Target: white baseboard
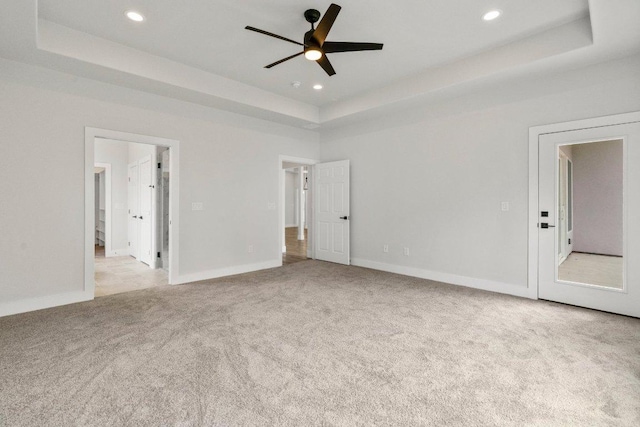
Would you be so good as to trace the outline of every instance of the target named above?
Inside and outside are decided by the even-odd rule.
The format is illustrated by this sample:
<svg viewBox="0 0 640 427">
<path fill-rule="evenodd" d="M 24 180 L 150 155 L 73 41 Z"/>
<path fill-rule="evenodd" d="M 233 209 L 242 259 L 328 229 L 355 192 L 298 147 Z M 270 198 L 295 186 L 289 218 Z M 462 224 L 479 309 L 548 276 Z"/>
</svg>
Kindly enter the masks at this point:
<svg viewBox="0 0 640 427">
<path fill-rule="evenodd" d="M 66 293 L 25 299 L 21 300 L 3 303 L 0 303 L 0 317 L 33 311 L 59 306 L 91 300 L 94 298 L 94 293 L 85 291 L 76 291 Z"/>
<path fill-rule="evenodd" d="M 283 266 L 282 265 L 282 259 L 267 261 L 262 263 L 248 264 L 229 267 L 182 275 L 179 276 L 177 282 L 174 284 L 182 284 L 199 281 L 234 275 Z"/>
<path fill-rule="evenodd" d="M 105 256 L 108 257 L 123 256 L 127 256 L 129 255 L 129 251 L 128 248 L 123 248 L 125 249 L 121 249 L 113 250 L 109 251 Z"/>
<path fill-rule="evenodd" d="M 298 224 L 296 223 L 292 224 L 289 224 L 285 225 L 285 228 L 291 228 L 295 227 L 296 229 L 298 226 Z"/>
<path fill-rule="evenodd" d="M 383 263 L 363 259 L 351 258 L 351 264 L 357 266 L 409 276 L 415 277 L 456 285 L 522 297 L 536 299 L 538 299 L 527 286 L 523 286 L 494 281 L 427 270 L 416 268 Z"/>
</svg>

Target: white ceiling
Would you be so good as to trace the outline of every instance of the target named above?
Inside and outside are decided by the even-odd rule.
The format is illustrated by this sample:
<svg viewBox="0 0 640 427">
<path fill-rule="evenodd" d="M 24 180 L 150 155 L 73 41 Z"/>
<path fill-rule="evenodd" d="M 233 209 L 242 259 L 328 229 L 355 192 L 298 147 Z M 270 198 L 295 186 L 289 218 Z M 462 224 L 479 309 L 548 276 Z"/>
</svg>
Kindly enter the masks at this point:
<svg viewBox="0 0 640 427">
<path fill-rule="evenodd" d="M 385 48 L 378 52 L 341 53 L 328 55 L 338 74 L 330 77 L 316 64 L 299 57 L 270 69 L 263 69 L 265 65 L 300 51 L 299 46 L 243 29 L 247 24 L 299 41 L 310 27 L 302 13 L 308 8 L 316 8 L 323 13 L 332 1 L 322 0 L 309 1 L 289 0 L 192 0 L 185 2 L 170 0 L 40 0 L 38 4 L 39 17 L 46 20 L 203 70 L 306 103 L 318 106 L 386 85 L 398 80 L 522 38 L 588 15 L 588 0 L 454 0 L 405 0 L 401 2 L 373 2 L 365 0 L 338 1 L 343 7 L 327 40 L 382 42 Z M 495 8 L 503 9 L 504 15 L 496 21 L 486 22 L 480 19 L 485 12 Z M 131 9 L 141 12 L 147 19 L 142 23 L 135 23 L 125 18 L 124 12 Z M 317 82 L 324 85 L 323 91 L 315 91 L 310 87 Z M 292 88 L 293 80 L 303 83 L 299 89 Z"/>
<path fill-rule="evenodd" d="M 384 42 L 383 51 L 343 53 L 329 55 L 338 74 L 329 78 L 318 65 L 299 57 L 268 70 L 262 66 L 296 52 L 299 46 L 245 30 L 246 24 L 298 40 L 309 27 L 302 15 L 307 7 L 325 11 L 331 1 L 268 0 L 192 0 L 185 2 L 170 0 L 0 0 L 0 57 L 129 88 L 317 132 L 404 111 L 419 105 L 428 105 L 482 89 L 489 82 L 530 80 L 634 54 L 640 51 L 640 0 L 405 0 L 401 2 L 373 2 L 362 0 L 346 1 L 327 40 Z M 141 25 L 125 19 L 124 12 L 131 9 L 138 10 L 148 18 Z M 482 13 L 497 7 L 505 13 L 498 20 L 488 23 L 481 20 Z M 310 86 L 320 82 L 326 87 L 318 93 Z M 301 88 L 293 89 L 291 81 L 301 81 Z"/>
</svg>

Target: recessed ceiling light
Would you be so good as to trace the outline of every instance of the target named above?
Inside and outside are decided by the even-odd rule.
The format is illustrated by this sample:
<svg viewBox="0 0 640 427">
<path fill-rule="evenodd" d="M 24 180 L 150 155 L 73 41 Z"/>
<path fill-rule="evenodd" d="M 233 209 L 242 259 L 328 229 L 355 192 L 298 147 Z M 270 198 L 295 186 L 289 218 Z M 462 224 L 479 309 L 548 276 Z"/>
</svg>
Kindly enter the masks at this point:
<svg viewBox="0 0 640 427">
<path fill-rule="evenodd" d="M 128 11 L 124 14 L 131 20 L 137 22 L 141 22 L 145 19 L 143 15 L 135 11 Z"/>
<path fill-rule="evenodd" d="M 488 12 L 483 15 L 483 20 L 487 21 L 491 21 L 499 17 L 502 13 L 500 10 L 493 10 Z"/>
<path fill-rule="evenodd" d="M 315 84 L 313 87 L 313 89 L 318 90 L 320 90 L 324 87 L 320 84 Z"/>
</svg>

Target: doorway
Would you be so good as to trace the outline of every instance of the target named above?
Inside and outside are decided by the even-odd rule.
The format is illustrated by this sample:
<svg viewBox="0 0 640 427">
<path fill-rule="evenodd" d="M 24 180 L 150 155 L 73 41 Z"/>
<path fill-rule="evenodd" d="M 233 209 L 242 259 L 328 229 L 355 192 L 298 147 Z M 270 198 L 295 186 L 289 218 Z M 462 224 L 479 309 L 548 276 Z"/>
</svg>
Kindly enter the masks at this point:
<svg viewBox="0 0 640 427">
<path fill-rule="evenodd" d="M 308 179 L 309 171 L 307 166 L 297 165 L 296 166 L 286 165 L 285 172 L 285 242 L 283 250 L 283 264 L 289 264 L 307 260 L 308 258 L 308 223 L 307 219 L 308 215 L 309 207 L 307 202 L 309 193 L 309 186 Z"/>
<path fill-rule="evenodd" d="M 537 210 L 531 214 L 530 242 L 537 243 L 534 254 L 538 258 L 530 258 L 530 264 L 537 270 L 533 276 L 537 279 L 538 298 L 632 316 L 640 317 L 640 251 L 636 250 L 640 243 L 640 224 L 629 219 L 637 218 L 640 212 L 640 122 L 623 120 L 616 124 L 616 118 L 602 118 L 584 122 L 582 126 L 549 132 L 548 128 L 542 127 L 531 141 L 537 152 L 534 176 L 537 175 L 536 198 L 531 205 Z"/>
<path fill-rule="evenodd" d="M 281 220 L 282 260 L 283 265 L 296 263 L 312 258 L 312 220 L 313 216 L 312 207 L 312 165 L 316 163 L 313 159 L 299 159 L 281 156 L 279 161 L 280 167 Z"/>
<path fill-rule="evenodd" d="M 169 159 L 169 148 L 146 144 L 101 138 L 95 138 L 95 155 L 96 167 L 103 165 L 97 174 L 96 191 L 95 296 L 103 296 L 168 284 L 168 265 L 163 265 L 162 251 L 163 231 L 167 229 L 166 216 L 162 211 L 168 206 L 163 203 L 163 197 L 170 197 L 170 192 L 166 185 L 170 183 L 170 170 L 162 161 Z M 110 247 L 105 250 L 105 241 L 111 242 Z M 112 199 L 115 203 L 105 202 L 106 199 Z M 105 171 L 109 176 L 105 183 Z"/>
<path fill-rule="evenodd" d="M 559 145 L 559 180 L 558 238 L 559 256 L 558 279 L 562 281 L 623 289 L 623 222 L 624 140 L 612 140 Z"/>
<path fill-rule="evenodd" d="M 85 237 L 85 293 L 89 296 L 100 296 L 178 282 L 178 183 L 179 145 L 178 141 L 160 138 L 85 127 Z M 111 188 L 105 188 L 104 196 L 95 180 L 96 164 L 105 164 L 111 172 L 111 179 L 106 181 Z M 100 198 L 110 199 L 111 207 L 105 206 L 105 227 L 101 224 Z M 98 240 L 99 229 L 104 230 L 105 251 L 101 250 Z"/>
<path fill-rule="evenodd" d="M 94 206 L 95 228 L 95 251 L 106 254 L 107 252 L 111 253 L 111 182 L 111 164 L 95 162 L 94 166 L 95 200 Z"/>
</svg>

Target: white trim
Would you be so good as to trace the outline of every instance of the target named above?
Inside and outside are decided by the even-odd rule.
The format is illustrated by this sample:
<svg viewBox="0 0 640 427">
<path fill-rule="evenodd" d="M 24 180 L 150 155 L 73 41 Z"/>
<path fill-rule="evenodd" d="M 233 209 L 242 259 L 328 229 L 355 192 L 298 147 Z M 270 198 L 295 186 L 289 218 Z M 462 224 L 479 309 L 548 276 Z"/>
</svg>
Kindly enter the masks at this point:
<svg viewBox="0 0 640 427">
<path fill-rule="evenodd" d="M 165 138 L 90 127 L 85 127 L 85 260 L 84 291 L 93 295 L 95 288 L 94 276 L 93 239 L 94 220 L 93 211 L 94 189 L 93 174 L 95 139 L 100 138 L 161 146 L 170 148 L 170 168 L 171 172 L 170 187 L 170 224 L 169 231 L 170 235 L 169 252 L 169 284 L 174 284 L 179 282 L 179 182 L 180 146 L 179 141 Z"/>
<path fill-rule="evenodd" d="M 640 122 L 640 111 L 615 115 L 599 117 L 575 121 L 538 126 L 529 128 L 529 215 L 528 220 L 529 224 L 528 259 L 528 289 L 530 298 L 538 298 L 538 252 L 539 248 L 538 233 L 538 218 L 539 206 L 538 202 L 539 190 L 539 137 L 545 134 L 565 132 L 600 127 L 612 126 L 631 123 Z"/>
<path fill-rule="evenodd" d="M 298 228 L 298 224 L 296 223 L 292 223 L 294 224 L 285 224 L 285 228 Z"/>
<path fill-rule="evenodd" d="M 0 303 L 0 317 L 38 310 L 65 305 L 92 300 L 94 297 L 94 292 L 85 290 L 83 291 L 77 291 L 66 293 L 31 298 L 15 301 L 3 303 Z"/>
<path fill-rule="evenodd" d="M 279 155 L 278 160 L 279 181 L 278 196 L 279 201 L 278 206 L 278 228 L 280 231 L 280 243 L 279 245 L 282 249 L 282 253 L 286 253 L 285 224 L 285 192 L 284 188 L 285 184 L 285 169 L 283 169 L 283 161 L 305 165 L 314 165 L 320 162 L 320 160 L 296 157 L 285 155 Z M 312 223 L 314 216 L 314 210 L 312 205 L 311 212 L 307 212 L 308 234 L 309 238 L 307 241 L 308 257 L 313 258 L 315 257 L 315 252 L 313 249 L 314 241 L 312 237 Z M 313 180 L 311 179 L 311 184 L 310 189 L 312 199 L 314 194 Z M 282 259 L 280 259 L 279 266 L 282 266 Z"/>
<path fill-rule="evenodd" d="M 229 276 L 278 267 L 282 267 L 282 259 L 280 259 L 251 264 L 246 264 L 234 266 L 187 274 L 180 276 L 175 284 L 182 284 L 212 279 Z"/>
<path fill-rule="evenodd" d="M 105 236 L 105 257 L 110 257 L 112 252 L 112 211 L 112 178 L 111 163 L 98 163 L 94 163 L 95 166 L 104 168 L 105 176 L 105 228 L 104 232 Z M 95 223 L 94 225 L 94 231 L 95 229 Z"/>
<path fill-rule="evenodd" d="M 511 295 L 515 296 L 536 299 L 530 295 L 526 286 L 512 284 L 501 282 L 456 275 L 411 267 L 389 264 L 357 258 L 351 258 L 351 265 L 414 277 L 431 280 L 444 283 Z"/>
</svg>

